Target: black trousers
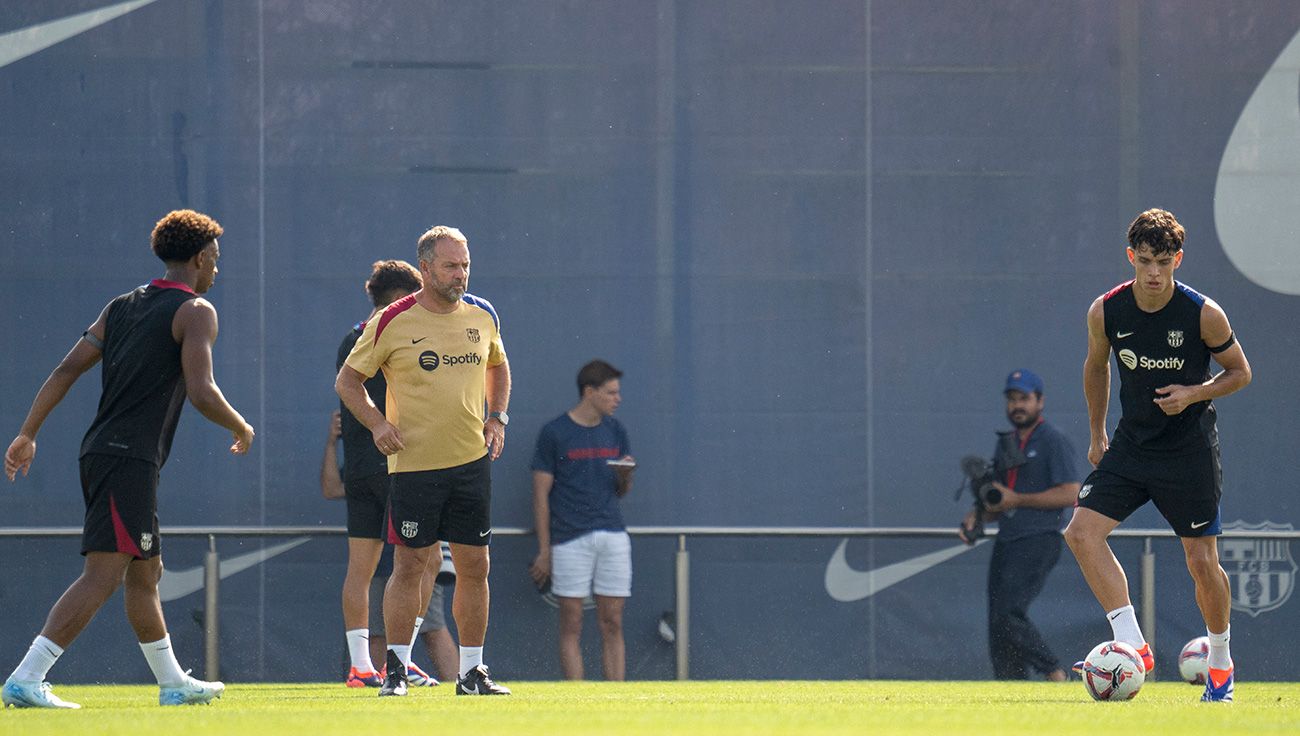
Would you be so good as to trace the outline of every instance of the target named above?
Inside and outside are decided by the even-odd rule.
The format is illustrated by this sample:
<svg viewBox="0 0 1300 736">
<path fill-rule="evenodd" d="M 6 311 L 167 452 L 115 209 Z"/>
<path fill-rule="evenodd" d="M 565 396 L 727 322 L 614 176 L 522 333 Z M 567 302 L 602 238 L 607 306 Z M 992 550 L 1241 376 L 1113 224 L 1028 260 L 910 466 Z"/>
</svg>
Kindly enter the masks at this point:
<svg viewBox="0 0 1300 736">
<path fill-rule="evenodd" d="M 1009 541 L 996 538 L 989 570 L 988 593 L 989 651 L 996 679 L 1028 679 L 1032 670 L 1045 674 L 1059 668 L 1059 662 L 1027 615 L 1028 607 L 1041 592 L 1048 575 L 1060 558 L 1063 540 L 1059 533 L 1046 533 Z"/>
</svg>

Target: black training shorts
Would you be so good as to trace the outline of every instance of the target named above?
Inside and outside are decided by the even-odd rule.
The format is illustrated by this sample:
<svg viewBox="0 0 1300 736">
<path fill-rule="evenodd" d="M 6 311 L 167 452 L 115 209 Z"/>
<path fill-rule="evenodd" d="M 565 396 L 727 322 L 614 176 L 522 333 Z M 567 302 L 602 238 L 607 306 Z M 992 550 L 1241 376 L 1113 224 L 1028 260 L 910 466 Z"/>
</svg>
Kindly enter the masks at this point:
<svg viewBox="0 0 1300 736">
<path fill-rule="evenodd" d="M 480 459 L 463 465 L 445 469 L 390 474 L 391 484 L 389 496 L 387 542 L 412 547 L 427 547 L 441 541 L 477 546 L 488 546 L 491 535 L 490 508 L 490 461 L 486 455 Z"/>
<path fill-rule="evenodd" d="M 350 538 L 383 539 L 384 523 L 390 485 L 390 477 L 386 472 L 374 474 L 358 479 L 345 482 L 345 499 L 347 506 L 347 533 Z"/>
<path fill-rule="evenodd" d="M 1106 452 L 1097 468 L 1087 478 L 1080 489 L 1078 505 L 1121 522 L 1148 501 L 1152 501 L 1179 537 L 1199 537 L 1220 534 L 1219 503 L 1222 483 L 1219 450 L 1216 446 L 1194 454 L 1139 460 L 1111 449 Z"/>
<path fill-rule="evenodd" d="M 86 509 L 83 530 L 82 555 L 91 552 L 118 552 L 128 554 L 137 559 L 149 559 L 160 554 L 159 524 L 156 512 L 156 501 L 159 470 L 154 463 L 134 458 L 100 454 L 87 454 L 80 459 L 80 476 Z"/>
</svg>

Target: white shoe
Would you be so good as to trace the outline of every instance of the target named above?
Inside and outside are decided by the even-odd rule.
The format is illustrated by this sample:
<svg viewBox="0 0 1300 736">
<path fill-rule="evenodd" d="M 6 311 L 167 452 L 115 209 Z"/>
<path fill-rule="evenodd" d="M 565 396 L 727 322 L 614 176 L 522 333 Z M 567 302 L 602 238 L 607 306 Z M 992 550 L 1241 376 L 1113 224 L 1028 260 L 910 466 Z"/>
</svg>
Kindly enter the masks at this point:
<svg viewBox="0 0 1300 736">
<path fill-rule="evenodd" d="M 78 709 L 82 707 L 78 704 L 65 701 L 54 695 L 48 682 L 36 681 L 21 681 L 10 678 L 5 683 L 0 693 L 0 699 L 5 707 L 12 706 L 18 708 L 45 708 Z"/>
<path fill-rule="evenodd" d="M 187 670 L 185 677 L 185 681 L 182 685 L 175 687 L 160 687 L 159 704 L 164 706 L 173 705 L 208 704 L 215 698 L 220 698 L 224 692 L 226 686 L 221 682 L 207 682 L 190 677 Z"/>
</svg>

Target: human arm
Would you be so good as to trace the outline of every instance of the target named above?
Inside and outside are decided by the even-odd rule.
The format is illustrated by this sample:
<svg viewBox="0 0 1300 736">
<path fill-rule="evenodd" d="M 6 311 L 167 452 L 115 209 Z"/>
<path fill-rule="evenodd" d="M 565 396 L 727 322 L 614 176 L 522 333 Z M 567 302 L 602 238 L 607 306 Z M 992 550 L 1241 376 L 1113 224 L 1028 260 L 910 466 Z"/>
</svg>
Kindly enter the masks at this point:
<svg viewBox="0 0 1300 736">
<path fill-rule="evenodd" d="M 535 585 L 542 586 L 550 575 L 551 563 L 549 494 L 554 484 L 554 476 L 550 473 L 534 469 L 532 476 L 534 528 L 538 544 L 538 553 L 530 567 L 529 571 Z"/>
<path fill-rule="evenodd" d="M 40 388 L 18 433 L 5 453 L 5 472 L 8 479 L 14 481 L 19 470 L 26 476 L 34 457 L 36 449 L 35 439 L 42 425 L 52 411 L 61 401 L 80 376 L 99 362 L 103 351 L 84 336 L 78 340 Z M 108 307 L 104 308 L 95 322 L 85 331 L 99 346 L 103 344 Z"/>
<path fill-rule="evenodd" d="M 344 364 L 340 369 L 336 379 L 335 390 L 345 406 L 361 424 L 371 431 L 374 442 L 378 450 L 386 456 L 394 454 L 404 448 L 402 437 L 397 427 L 390 423 L 374 403 L 364 386 L 365 376 L 350 365 Z"/>
<path fill-rule="evenodd" d="M 615 475 L 616 486 L 615 490 L 616 494 L 619 498 L 623 498 L 630 492 L 633 482 L 633 477 L 636 466 L 634 457 L 629 454 L 619 458 L 617 464 L 611 464 Z"/>
<path fill-rule="evenodd" d="M 246 454 L 254 439 L 254 430 L 227 401 L 214 380 L 212 362 L 212 348 L 218 333 L 218 322 L 215 308 L 203 298 L 196 298 L 183 303 L 177 311 L 173 321 L 173 334 L 181 347 L 181 360 L 188 399 L 204 417 L 231 432 L 234 441 L 230 449 L 233 454 Z"/>
<path fill-rule="evenodd" d="M 1098 297 L 1091 306 L 1087 315 L 1088 348 L 1083 368 L 1083 384 L 1089 419 L 1090 442 L 1087 459 L 1095 466 L 1110 446 L 1106 426 L 1110 388 L 1110 365 L 1109 361 L 1110 343 L 1105 333 L 1104 314 L 1104 298 Z"/>
<path fill-rule="evenodd" d="M 341 435 L 341 413 L 337 410 L 332 413 L 320 474 L 321 490 L 323 498 L 334 500 L 344 497 L 345 493 L 338 462 L 337 450 L 338 440 Z"/>
<path fill-rule="evenodd" d="M 1080 482 L 1071 481 L 1054 485 L 1043 491 L 1035 493 L 1017 493 L 1001 483 L 994 483 L 994 487 L 998 488 L 1003 494 L 1001 502 L 990 508 L 990 512 L 999 513 L 1010 509 L 1023 508 L 1053 510 L 1073 506 L 1080 488 Z"/>
<path fill-rule="evenodd" d="M 511 386 L 511 378 L 508 360 L 503 358 L 501 364 L 487 366 L 485 389 L 489 418 L 485 421 L 483 430 L 485 443 L 489 450 L 490 459 L 494 460 L 498 458 L 504 446 L 505 436 L 505 425 L 490 415 L 494 413 L 507 413 Z"/>
<path fill-rule="evenodd" d="M 1166 415 L 1176 415 L 1192 404 L 1217 399 L 1235 392 L 1249 384 L 1252 378 L 1251 368 L 1238 341 L 1233 340 L 1233 332 L 1224 311 L 1215 302 L 1207 299 L 1201 310 L 1201 335 L 1205 344 L 1212 349 L 1222 346 L 1232 340 L 1232 344 L 1218 353 L 1213 353 L 1215 361 L 1224 369 L 1203 383 L 1191 386 L 1171 385 L 1156 389 L 1157 396 L 1154 401 Z"/>
</svg>

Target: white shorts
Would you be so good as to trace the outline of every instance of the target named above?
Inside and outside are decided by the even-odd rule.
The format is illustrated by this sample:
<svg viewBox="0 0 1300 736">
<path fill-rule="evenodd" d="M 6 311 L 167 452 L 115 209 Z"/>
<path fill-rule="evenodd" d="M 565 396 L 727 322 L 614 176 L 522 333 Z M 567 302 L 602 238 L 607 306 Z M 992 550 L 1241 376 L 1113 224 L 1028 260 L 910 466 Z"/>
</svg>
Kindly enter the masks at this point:
<svg viewBox="0 0 1300 736">
<path fill-rule="evenodd" d="M 552 546 L 551 594 L 559 597 L 584 598 L 592 594 L 613 597 L 630 597 L 632 573 L 630 537 L 626 531 L 593 531 L 567 542 Z"/>
</svg>

